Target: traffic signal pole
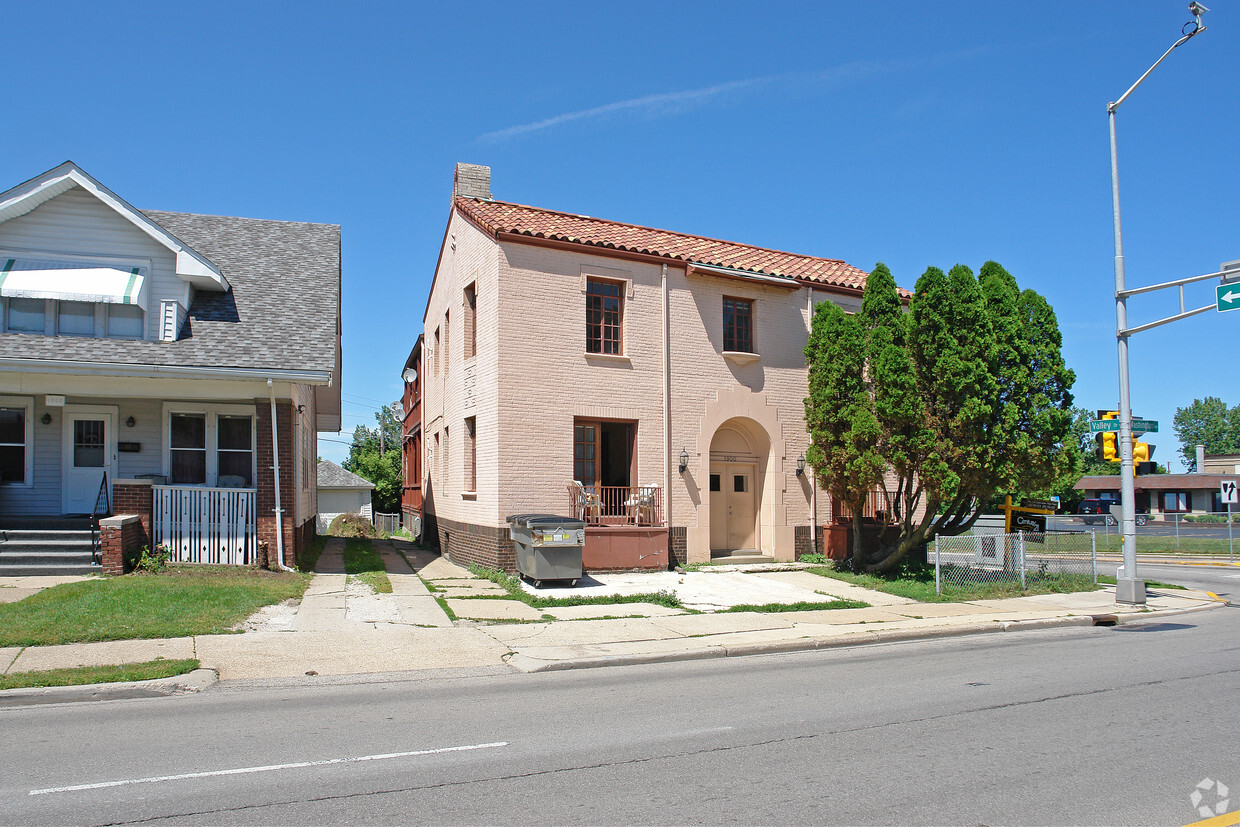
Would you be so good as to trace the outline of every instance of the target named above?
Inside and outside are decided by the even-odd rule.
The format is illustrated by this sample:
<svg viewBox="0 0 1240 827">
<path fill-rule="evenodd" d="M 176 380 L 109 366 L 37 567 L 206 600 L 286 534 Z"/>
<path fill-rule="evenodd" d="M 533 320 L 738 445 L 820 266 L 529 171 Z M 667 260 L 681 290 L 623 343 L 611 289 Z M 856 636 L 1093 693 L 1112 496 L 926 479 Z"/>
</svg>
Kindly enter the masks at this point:
<svg viewBox="0 0 1240 827">
<path fill-rule="evenodd" d="M 1135 514 L 1135 492 L 1133 475 L 1132 420 L 1130 396 L 1128 340 L 1132 332 L 1127 325 L 1126 290 L 1121 226 L 1115 114 L 1119 107 L 1171 52 L 1205 29 L 1201 22 L 1201 15 L 1205 8 L 1194 2 L 1188 6 L 1196 21 L 1185 25 L 1185 33 L 1117 100 L 1108 104 L 1115 246 L 1114 269 L 1115 273 L 1118 365 L 1119 369 L 1119 399 L 1122 519 L 1121 531 L 1124 566 L 1117 578 L 1116 601 L 1123 603 L 1144 604 L 1146 600 L 1145 583 L 1136 577 Z"/>
</svg>

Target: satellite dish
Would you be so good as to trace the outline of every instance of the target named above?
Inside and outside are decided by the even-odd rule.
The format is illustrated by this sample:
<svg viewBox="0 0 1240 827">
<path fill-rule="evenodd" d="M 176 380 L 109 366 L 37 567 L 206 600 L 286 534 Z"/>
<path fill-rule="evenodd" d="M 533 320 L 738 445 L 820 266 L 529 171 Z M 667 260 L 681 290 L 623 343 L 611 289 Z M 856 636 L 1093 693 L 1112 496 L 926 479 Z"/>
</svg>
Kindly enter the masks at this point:
<svg viewBox="0 0 1240 827">
<path fill-rule="evenodd" d="M 417 377 L 417 371 L 413 368 L 407 368 L 402 375 L 403 380 L 407 383 L 412 383 L 416 381 Z"/>
</svg>

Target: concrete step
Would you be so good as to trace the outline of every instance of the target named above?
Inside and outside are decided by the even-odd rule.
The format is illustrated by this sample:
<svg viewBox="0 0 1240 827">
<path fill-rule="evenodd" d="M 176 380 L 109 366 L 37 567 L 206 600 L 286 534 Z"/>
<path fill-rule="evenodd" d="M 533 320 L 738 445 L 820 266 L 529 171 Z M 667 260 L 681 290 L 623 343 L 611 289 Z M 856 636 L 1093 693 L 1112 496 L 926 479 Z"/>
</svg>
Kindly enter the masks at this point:
<svg viewBox="0 0 1240 827">
<path fill-rule="evenodd" d="M 87 563 L 67 564 L 32 563 L 28 564 L 6 564 L 0 557 L 0 577 L 52 576 L 84 575 L 101 573 L 101 567 Z"/>
<path fill-rule="evenodd" d="M 13 515 L 2 515 L 0 519 L 0 531 L 9 530 L 51 530 L 55 531 L 64 530 L 84 530 L 89 531 L 91 527 L 90 517 L 76 516 Z"/>
<path fill-rule="evenodd" d="M 0 549 L 20 547 L 27 548 L 45 548 L 64 547 L 68 548 L 93 545 L 93 537 L 91 532 L 67 531 L 0 531 Z"/>
<path fill-rule="evenodd" d="M 0 576 L 89 574 L 101 570 L 94 563 L 94 546 L 92 534 L 89 530 L 77 530 L 41 527 L 42 528 L 8 529 L 0 531 Z"/>
<path fill-rule="evenodd" d="M 738 550 L 724 553 L 712 552 L 711 563 L 738 564 L 773 563 L 775 558 L 762 554 L 755 550 Z"/>
</svg>

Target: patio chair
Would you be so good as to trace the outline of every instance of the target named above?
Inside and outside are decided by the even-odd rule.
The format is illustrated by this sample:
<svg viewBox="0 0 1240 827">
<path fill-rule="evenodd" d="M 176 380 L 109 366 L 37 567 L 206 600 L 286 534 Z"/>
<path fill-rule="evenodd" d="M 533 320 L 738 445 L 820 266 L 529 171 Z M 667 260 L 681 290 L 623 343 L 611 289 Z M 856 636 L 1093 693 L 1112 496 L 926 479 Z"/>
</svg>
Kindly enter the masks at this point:
<svg viewBox="0 0 1240 827">
<path fill-rule="evenodd" d="M 568 488 L 572 502 L 575 517 L 590 522 L 597 522 L 600 512 L 600 506 L 597 496 L 593 493 L 587 490 L 581 482 L 575 480 L 568 484 Z"/>
</svg>

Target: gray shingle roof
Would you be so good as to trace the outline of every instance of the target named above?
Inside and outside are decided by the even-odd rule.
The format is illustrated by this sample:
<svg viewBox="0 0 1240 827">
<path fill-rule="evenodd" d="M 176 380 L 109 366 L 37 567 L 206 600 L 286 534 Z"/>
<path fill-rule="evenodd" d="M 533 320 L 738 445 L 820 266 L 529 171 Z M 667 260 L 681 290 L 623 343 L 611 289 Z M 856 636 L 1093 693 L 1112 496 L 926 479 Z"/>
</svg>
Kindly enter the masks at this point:
<svg viewBox="0 0 1240 827">
<path fill-rule="evenodd" d="M 179 340 L 171 342 L 59 337 L 13 333 L 0 334 L 0 357 L 110 362 L 134 365 L 178 365 L 289 370 L 334 371 L 336 366 L 337 324 L 340 302 L 340 226 L 154 211 L 142 212 L 217 265 L 233 287 L 228 293 L 197 291 Z"/>
<path fill-rule="evenodd" d="M 323 460 L 318 463 L 317 472 L 317 485 L 319 489 L 343 488 L 354 489 L 361 488 L 374 489 L 375 485 L 361 477 L 344 469 L 339 465 L 331 461 Z"/>
</svg>

